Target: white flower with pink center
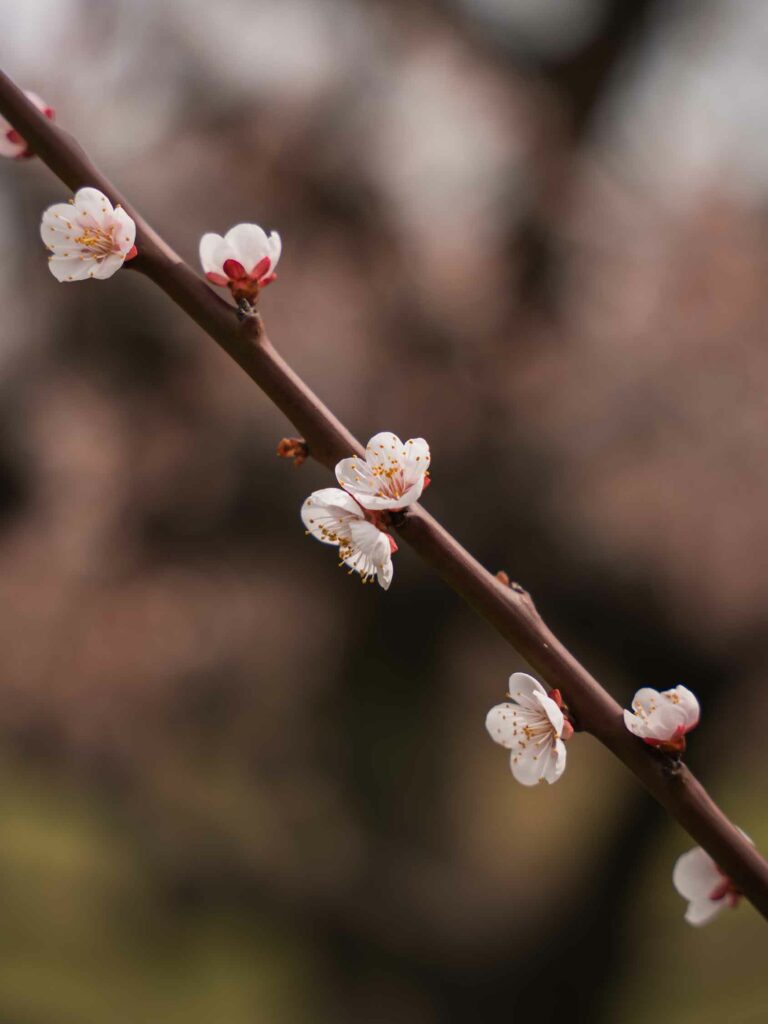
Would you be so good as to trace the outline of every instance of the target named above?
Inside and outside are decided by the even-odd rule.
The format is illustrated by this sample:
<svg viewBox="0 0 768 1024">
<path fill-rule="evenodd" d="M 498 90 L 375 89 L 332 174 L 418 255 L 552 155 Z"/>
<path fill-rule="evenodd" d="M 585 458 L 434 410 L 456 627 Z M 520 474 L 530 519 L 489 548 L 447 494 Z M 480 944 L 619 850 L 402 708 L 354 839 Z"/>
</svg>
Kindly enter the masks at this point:
<svg viewBox="0 0 768 1024">
<path fill-rule="evenodd" d="M 220 287 L 228 287 L 236 300 L 244 299 L 249 302 L 255 302 L 260 290 L 276 279 L 275 268 L 281 256 L 281 239 L 276 231 L 268 235 L 259 225 L 243 223 L 232 228 L 223 236 L 213 233 L 206 233 L 200 241 L 199 252 L 201 264 L 206 277 L 212 283 Z"/>
<path fill-rule="evenodd" d="M 80 188 L 70 203 L 59 203 L 48 208 L 43 215 L 40 230 L 41 236 L 50 252 L 49 267 L 56 279 L 62 282 L 80 281 L 91 278 L 104 280 L 112 276 L 124 263 L 136 256 L 135 237 L 136 228 L 134 220 L 118 205 L 114 207 L 108 198 L 95 187 Z"/>
<path fill-rule="evenodd" d="M 383 589 L 388 589 L 393 577 L 392 555 L 398 548 L 392 537 L 366 518 L 365 512 L 349 494 L 337 488 L 327 488 L 315 492 L 302 504 L 301 517 L 308 532 L 323 543 L 338 546 L 341 563 L 360 575 L 363 583 L 370 582 L 375 578 Z"/>
<path fill-rule="evenodd" d="M 554 783 L 563 773 L 566 763 L 565 741 L 573 735 L 573 727 L 564 714 L 561 695 L 558 690 L 547 691 L 541 683 L 525 673 L 515 673 L 510 677 L 508 695 L 512 703 L 501 704 L 491 709 L 487 716 L 486 727 L 492 739 L 509 750 L 511 771 L 515 779 L 523 785 L 531 786 L 543 781 Z"/>
<path fill-rule="evenodd" d="M 668 752 L 682 752 L 686 745 L 685 735 L 697 726 L 700 716 L 700 709 L 698 701 L 694 694 L 684 686 L 680 685 L 672 689 L 660 692 L 648 687 L 642 688 L 636 692 L 632 702 L 632 712 L 624 710 L 624 721 L 627 729 L 647 744 Z"/>
<path fill-rule="evenodd" d="M 690 925 L 699 926 L 706 924 L 728 907 L 735 907 L 741 896 L 734 884 L 722 871 L 708 854 L 701 847 L 696 847 L 678 857 L 673 872 L 673 883 L 678 893 L 689 902 L 684 918 Z"/>
<path fill-rule="evenodd" d="M 0 156 L 8 158 L 21 159 L 33 156 L 33 152 L 21 136 L 6 119 L 0 116 Z M 25 95 L 47 118 L 53 120 L 55 115 L 54 110 L 46 102 L 33 92 L 26 91 Z"/>
<path fill-rule="evenodd" d="M 392 432 L 380 432 L 370 439 L 366 447 L 365 457 L 354 456 L 340 461 L 336 467 L 336 474 L 339 484 L 354 497 L 359 504 L 370 510 L 401 509 L 417 502 L 429 480 L 430 452 L 427 442 L 421 438 L 411 439 L 404 443 Z"/>
</svg>

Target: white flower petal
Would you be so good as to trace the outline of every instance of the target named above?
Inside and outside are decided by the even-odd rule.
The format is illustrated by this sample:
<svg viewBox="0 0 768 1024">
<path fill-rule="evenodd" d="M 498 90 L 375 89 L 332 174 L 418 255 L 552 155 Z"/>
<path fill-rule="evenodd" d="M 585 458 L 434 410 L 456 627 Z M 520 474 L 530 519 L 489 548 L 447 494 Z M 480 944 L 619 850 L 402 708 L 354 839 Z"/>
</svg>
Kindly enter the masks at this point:
<svg viewBox="0 0 768 1024">
<path fill-rule="evenodd" d="M 46 245 L 59 244 L 70 242 L 74 243 L 74 238 L 81 232 L 75 220 L 76 212 L 72 204 L 64 203 L 59 203 L 53 205 L 45 210 L 41 218 L 40 233 L 42 238 Z"/>
<path fill-rule="evenodd" d="M 564 720 L 564 716 L 562 711 L 551 697 L 535 691 L 532 695 L 533 700 L 538 702 L 543 712 L 551 724 L 558 738 L 562 735 Z"/>
<path fill-rule="evenodd" d="M 317 539 L 324 543 L 335 544 L 349 538 L 349 524 L 352 519 L 363 519 L 363 513 L 352 497 L 344 491 L 337 488 L 326 488 L 312 493 L 303 504 L 301 510 L 301 517 L 307 530 Z"/>
<path fill-rule="evenodd" d="M 689 924 L 698 927 L 706 924 L 728 907 L 728 903 L 726 899 L 712 900 L 708 898 L 691 900 L 689 903 L 685 913 L 684 918 Z"/>
<path fill-rule="evenodd" d="M 124 256 L 120 254 L 111 254 L 100 260 L 94 261 L 94 265 L 91 273 L 87 276 L 100 280 L 104 280 L 110 277 L 124 265 Z"/>
<path fill-rule="evenodd" d="M 510 757 L 510 765 L 512 773 L 516 780 L 525 786 L 532 786 L 541 782 L 548 767 L 551 743 L 529 743 L 524 747 L 517 749 L 512 749 Z"/>
<path fill-rule="evenodd" d="M 242 264 L 247 274 L 251 273 L 255 266 L 266 256 L 271 256 L 271 244 L 264 230 L 259 225 L 243 223 L 235 226 L 226 233 L 225 240 L 236 254 L 235 258 Z"/>
<path fill-rule="evenodd" d="M 234 260 L 240 263 L 241 258 L 232 246 L 223 238 L 220 243 L 213 249 L 211 259 L 212 265 L 216 268 L 213 272 L 220 273 L 227 276 L 223 269 L 224 263 L 229 260 Z"/>
<path fill-rule="evenodd" d="M 534 710 L 539 714 L 542 706 L 534 698 L 535 693 L 547 697 L 547 691 L 539 681 L 526 673 L 518 672 L 510 675 L 508 692 L 511 698 L 523 706 Z"/>
<path fill-rule="evenodd" d="M 282 250 L 282 243 L 280 235 L 276 231 L 272 231 L 269 236 L 268 241 L 268 255 L 270 256 L 271 264 L 270 270 L 273 272 L 279 261 Z"/>
<path fill-rule="evenodd" d="M 504 703 L 490 709 L 486 718 L 486 728 L 493 741 L 509 749 L 518 745 L 518 738 L 520 730 L 525 723 L 520 716 L 521 709 L 514 704 Z"/>
<path fill-rule="evenodd" d="M 201 264 L 205 273 L 223 273 L 222 266 L 213 260 L 214 255 L 219 247 L 223 244 L 225 240 L 222 236 L 215 233 L 207 233 L 202 236 L 199 245 L 199 255 Z"/>
<path fill-rule="evenodd" d="M 686 730 L 690 730 L 698 723 L 700 716 L 700 705 L 695 695 L 689 689 L 679 684 L 673 691 L 665 691 L 663 696 L 667 697 L 674 694 L 677 701 L 677 706 L 681 712 Z"/>
<path fill-rule="evenodd" d="M 429 446 L 426 440 L 422 438 L 417 438 L 406 441 L 405 450 L 406 455 L 405 460 L 406 471 L 410 474 L 416 475 L 425 471 L 429 467 L 431 459 Z"/>
<path fill-rule="evenodd" d="M 723 882 L 723 876 L 718 870 L 712 858 L 700 847 L 696 847 L 679 856 L 673 870 L 673 884 L 677 891 L 686 899 L 693 900 L 707 897 Z"/>
<path fill-rule="evenodd" d="M 547 782 L 551 784 L 557 781 L 565 770 L 567 753 L 565 744 L 562 739 L 558 738 L 550 748 L 543 773 L 543 777 Z"/>
<path fill-rule="evenodd" d="M 382 589 L 388 590 L 391 584 L 393 577 L 393 565 L 390 552 L 390 555 L 387 561 L 376 569 L 377 580 Z"/>
<path fill-rule="evenodd" d="M 133 246 L 135 241 L 136 229 L 135 221 L 120 207 L 116 207 L 112 215 L 113 227 L 113 236 L 116 246 L 120 253 L 124 254 L 128 253 Z"/>
<path fill-rule="evenodd" d="M 91 187 L 83 187 L 76 192 L 74 198 L 74 205 L 77 212 L 79 221 L 90 226 L 94 225 L 102 226 L 107 218 L 111 218 L 114 212 L 112 204 L 108 197 L 98 189 Z"/>
<path fill-rule="evenodd" d="M 87 279 L 95 264 L 95 260 L 84 258 L 79 256 L 63 257 L 52 256 L 48 262 L 49 269 L 57 280 L 65 283 Z"/>
</svg>

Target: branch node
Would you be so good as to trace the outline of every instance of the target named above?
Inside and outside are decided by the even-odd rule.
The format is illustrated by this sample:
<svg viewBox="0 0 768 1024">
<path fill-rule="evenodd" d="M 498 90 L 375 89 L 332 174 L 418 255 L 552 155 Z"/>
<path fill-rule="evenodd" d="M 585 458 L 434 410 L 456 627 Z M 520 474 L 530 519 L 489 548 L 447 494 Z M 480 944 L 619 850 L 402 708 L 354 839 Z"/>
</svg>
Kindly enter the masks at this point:
<svg viewBox="0 0 768 1024">
<path fill-rule="evenodd" d="M 294 467 L 299 467 L 305 462 L 309 455 L 309 448 L 306 442 L 303 438 L 287 437 L 280 440 L 277 446 L 276 451 L 277 456 L 286 459 L 292 459 Z"/>
</svg>

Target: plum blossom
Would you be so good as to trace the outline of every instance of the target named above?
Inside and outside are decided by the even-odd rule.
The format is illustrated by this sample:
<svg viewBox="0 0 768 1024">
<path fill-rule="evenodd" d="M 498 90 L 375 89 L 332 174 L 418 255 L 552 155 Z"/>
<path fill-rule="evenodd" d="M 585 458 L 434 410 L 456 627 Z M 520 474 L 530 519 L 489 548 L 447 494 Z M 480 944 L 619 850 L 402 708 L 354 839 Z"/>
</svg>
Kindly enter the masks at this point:
<svg viewBox="0 0 768 1024">
<path fill-rule="evenodd" d="M 486 718 L 486 727 L 493 740 L 511 751 L 510 760 L 511 771 L 516 780 L 527 787 L 543 781 L 554 783 L 563 773 L 566 763 L 565 741 L 573 735 L 573 727 L 564 714 L 561 693 L 557 690 L 547 691 L 541 683 L 525 673 L 515 673 L 510 678 L 508 695 L 512 703 L 501 704 L 491 709 Z"/>
<path fill-rule="evenodd" d="M 370 582 L 375 578 L 383 589 L 388 589 L 393 577 L 392 554 L 398 549 L 394 539 L 367 518 L 364 511 L 349 494 L 337 488 L 326 488 L 315 492 L 302 504 L 301 516 L 308 533 L 324 543 L 338 546 L 341 563 L 360 575 L 363 583 Z"/>
<path fill-rule="evenodd" d="M 0 116 L 0 156 L 8 158 L 19 159 L 29 158 L 34 155 L 27 143 L 6 119 Z M 28 100 L 32 103 L 49 119 L 53 120 L 55 115 L 54 109 L 35 93 L 27 91 L 25 94 Z"/>
<path fill-rule="evenodd" d="M 136 255 L 135 239 L 136 225 L 130 216 L 118 205 L 114 207 L 108 198 L 96 188 L 86 187 L 80 189 L 69 203 L 59 203 L 48 208 L 43 215 L 40 229 L 41 237 L 50 251 L 49 266 L 52 274 L 61 282 L 77 281 L 91 278 L 104 280 L 112 276 L 124 263 Z"/>
<path fill-rule="evenodd" d="M 624 721 L 627 729 L 647 744 L 667 752 L 683 752 L 686 746 L 685 735 L 698 724 L 700 713 L 698 700 L 692 692 L 681 684 L 672 689 L 661 692 L 645 687 L 637 691 L 632 702 L 632 712 L 624 710 Z"/>
<path fill-rule="evenodd" d="M 709 855 L 700 847 L 696 847 L 679 856 L 673 871 L 673 883 L 679 894 L 689 901 L 684 919 L 691 925 L 701 926 L 707 923 L 728 907 L 735 907 L 741 896 L 740 892 Z"/>
<path fill-rule="evenodd" d="M 372 437 L 366 446 L 365 458 L 354 456 L 340 461 L 335 468 L 338 483 L 365 508 L 371 510 L 402 509 L 417 502 L 429 480 L 430 451 L 427 442 L 423 438 L 410 439 L 404 444 L 394 433 L 382 432 Z"/>
<path fill-rule="evenodd" d="M 200 241 L 199 250 L 201 264 L 206 277 L 212 283 L 221 287 L 228 287 L 236 300 L 245 300 L 250 303 L 255 302 L 261 289 L 276 279 L 275 268 L 281 256 L 281 240 L 279 234 L 274 231 L 268 236 L 262 228 L 255 224 L 241 223 L 232 228 L 223 236 L 213 233 L 206 233 Z"/>
</svg>

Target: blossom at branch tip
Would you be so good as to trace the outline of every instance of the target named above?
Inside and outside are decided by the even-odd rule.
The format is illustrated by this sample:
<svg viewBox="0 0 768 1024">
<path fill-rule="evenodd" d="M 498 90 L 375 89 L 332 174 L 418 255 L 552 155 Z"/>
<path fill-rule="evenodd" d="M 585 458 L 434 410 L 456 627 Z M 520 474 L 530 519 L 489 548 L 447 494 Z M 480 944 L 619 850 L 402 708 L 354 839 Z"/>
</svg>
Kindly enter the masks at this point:
<svg viewBox="0 0 768 1024">
<path fill-rule="evenodd" d="M 673 871 L 673 884 L 679 894 L 689 901 L 685 914 L 685 921 L 694 926 L 701 926 L 707 923 L 728 907 L 734 908 L 739 901 L 741 894 L 734 884 L 701 847 L 696 847 L 679 856 Z"/>
<path fill-rule="evenodd" d="M 511 751 L 510 760 L 511 771 L 516 780 L 527 787 L 543 781 L 554 783 L 563 773 L 566 763 L 565 741 L 573 735 L 573 728 L 563 712 L 561 695 L 558 689 L 548 692 L 540 682 L 525 673 L 515 673 L 509 679 L 509 695 L 511 703 L 501 704 L 491 709 L 486 718 L 486 727 L 493 740 Z"/>
<path fill-rule="evenodd" d="M 350 570 L 359 573 L 364 583 L 372 581 L 374 577 L 383 589 L 388 589 L 393 577 L 392 554 L 398 549 L 394 539 L 367 518 L 365 512 L 349 494 L 337 488 L 326 488 L 315 492 L 302 504 L 301 516 L 308 533 L 324 543 L 338 546 L 341 564 L 348 566 Z"/>
<path fill-rule="evenodd" d="M 114 207 L 108 198 L 96 188 L 86 187 L 80 189 L 69 203 L 59 203 L 48 208 L 43 215 L 40 228 L 41 236 L 50 252 L 49 269 L 59 282 L 72 282 L 91 278 L 103 280 L 112 276 L 124 263 L 136 255 L 135 239 L 136 225 L 132 218 L 118 205 Z"/>
<path fill-rule="evenodd" d="M 336 467 L 336 476 L 339 483 L 363 507 L 371 510 L 402 509 L 417 502 L 429 480 L 430 452 L 427 442 L 423 438 L 409 439 L 405 444 L 392 432 L 381 432 L 372 437 L 366 446 L 365 458 L 355 456 L 341 460 Z"/>
<path fill-rule="evenodd" d="M 694 694 L 684 686 L 680 685 L 672 689 L 660 692 L 648 687 L 642 688 L 636 692 L 632 702 L 632 712 L 624 710 L 624 721 L 627 729 L 646 743 L 663 751 L 679 753 L 685 749 L 686 744 L 685 735 L 698 725 L 700 714 L 699 703 Z"/>
<path fill-rule="evenodd" d="M 0 156 L 15 159 L 21 159 L 28 158 L 34 155 L 24 138 L 13 127 L 6 119 L 0 116 Z M 55 116 L 54 109 L 35 93 L 27 91 L 25 94 L 28 100 L 36 106 L 48 119 L 53 120 Z"/>
<path fill-rule="evenodd" d="M 212 284 L 222 287 L 228 287 L 236 300 L 244 299 L 251 303 L 255 302 L 261 289 L 276 279 L 275 268 L 281 256 L 281 240 L 279 234 L 273 231 L 269 236 L 259 225 L 244 223 L 231 228 L 224 236 L 207 232 L 200 241 L 199 250 L 201 264 L 206 277 Z"/>
</svg>

